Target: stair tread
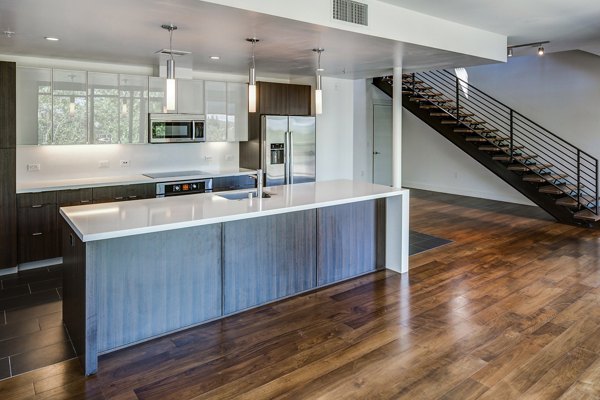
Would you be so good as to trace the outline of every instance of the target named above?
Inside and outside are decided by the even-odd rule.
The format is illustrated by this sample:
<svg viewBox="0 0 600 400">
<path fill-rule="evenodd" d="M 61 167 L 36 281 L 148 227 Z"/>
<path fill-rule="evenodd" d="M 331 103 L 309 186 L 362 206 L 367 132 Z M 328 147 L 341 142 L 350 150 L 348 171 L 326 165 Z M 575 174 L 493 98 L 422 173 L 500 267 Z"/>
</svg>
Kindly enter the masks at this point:
<svg viewBox="0 0 600 400">
<path fill-rule="evenodd" d="M 552 194 L 556 194 L 569 193 L 577 190 L 577 186 L 576 185 L 568 184 L 561 184 L 557 185 L 551 185 L 540 187 L 539 190 L 542 193 Z M 581 185 L 581 189 L 585 186 Z"/>
<path fill-rule="evenodd" d="M 585 209 L 574 214 L 575 218 L 584 220 L 593 221 L 595 222 L 600 221 L 600 215 L 595 214 L 590 210 Z"/>
<path fill-rule="evenodd" d="M 556 200 L 556 204 L 559 205 L 570 207 L 578 207 L 579 203 L 576 198 L 575 198 L 568 196 Z M 583 205 L 595 205 L 593 197 L 584 195 L 580 197 L 580 200 Z"/>
</svg>

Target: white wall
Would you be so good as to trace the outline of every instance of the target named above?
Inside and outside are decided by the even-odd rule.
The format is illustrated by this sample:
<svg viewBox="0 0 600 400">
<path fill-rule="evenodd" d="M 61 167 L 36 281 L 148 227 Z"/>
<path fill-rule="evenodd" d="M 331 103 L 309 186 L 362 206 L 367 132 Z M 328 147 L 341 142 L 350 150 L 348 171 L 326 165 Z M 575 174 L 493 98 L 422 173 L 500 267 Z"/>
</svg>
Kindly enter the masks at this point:
<svg viewBox="0 0 600 400">
<path fill-rule="evenodd" d="M 600 57 L 580 51 L 570 51 L 539 56 L 515 57 L 505 64 L 498 64 L 468 68 L 469 82 L 568 141 L 600 159 Z M 403 157 L 404 185 L 413 187 L 507 201 L 530 204 L 524 197 L 481 166 L 411 114 L 405 111 L 403 134 Z"/>
</svg>

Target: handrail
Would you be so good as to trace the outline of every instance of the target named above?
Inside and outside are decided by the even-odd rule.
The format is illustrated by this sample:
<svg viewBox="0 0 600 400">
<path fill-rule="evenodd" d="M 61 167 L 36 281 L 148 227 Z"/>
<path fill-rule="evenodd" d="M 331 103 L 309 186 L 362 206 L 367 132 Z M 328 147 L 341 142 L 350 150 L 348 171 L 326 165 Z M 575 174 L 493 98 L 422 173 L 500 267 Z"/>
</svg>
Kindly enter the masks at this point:
<svg viewBox="0 0 600 400">
<path fill-rule="evenodd" d="M 544 173 L 553 173 L 567 177 L 548 180 L 548 184 L 556 186 L 565 183 L 573 185 L 577 190 L 566 190 L 564 194 L 576 200 L 579 207 L 589 210 L 597 215 L 599 210 L 598 197 L 598 162 L 596 158 L 495 98 L 456 76 L 447 70 L 411 73 L 412 80 L 402 84 L 415 95 L 420 96 L 448 113 L 448 117 L 455 119 L 457 125 L 463 125 L 475 130 L 484 127 L 480 124 L 474 125 L 471 118 L 484 117 L 486 128 L 495 130 L 499 148 L 501 142 L 507 143 L 504 152 L 511 157 L 510 161 L 516 161 L 524 164 L 528 163 L 525 158 L 519 159 L 519 154 L 531 156 L 544 163 L 551 164 L 551 168 L 544 169 Z M 454 102 L 454 106 L 442 107 L 432 94 L 426 93 L 429 89 L 420 91 L 416 85 L 417 79 L 441 94 L 446 101 Z M 468 97 L 460 88 L 467 87 L 469 91 Z M 515 152 L 515 144 L 521 147 Z M 387 81 L 392 81 L 392 77 L 386 77 Z M 464 114 L 473 114 L 470 118 Z M 541 169 L 538 174 L 543 177 Z"/>
</svg>

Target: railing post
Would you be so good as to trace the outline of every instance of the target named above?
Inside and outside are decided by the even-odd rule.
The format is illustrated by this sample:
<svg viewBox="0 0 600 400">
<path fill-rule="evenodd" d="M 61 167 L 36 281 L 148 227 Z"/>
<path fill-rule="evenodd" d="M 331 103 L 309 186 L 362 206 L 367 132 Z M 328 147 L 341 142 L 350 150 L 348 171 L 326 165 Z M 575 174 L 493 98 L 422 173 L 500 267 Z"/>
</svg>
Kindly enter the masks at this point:
<svg viewBox="0 0 600 400">
<path fill-rule="evenodd" d="M 514 131 L 513 118 L 514 116 L 513 109 L 510 109 L 510 158 L 510 164 L 514 161 L 513 157 L 513 153 L 514 147 L 513 148 L 514 142 Z"/>
<path fill-rule="evenodd" d="M 578 147 L 577 152 L 577 197 L 578 205 L 581 206 L 581 173 L 580 168 L 581 170 L 581 163 L 580 165 L 581 159 L 581 151 Z"/>
<path fill-rule="evenodd" d="M 413 73 L 411 74 L 412 80 L 412 91 L 414 95 L 416 87 L 415 77 L 415 73 Z"/>
<path fill-rule="evenodd" d="M 598 159 L 596 159 L 595 164 L 595 188 L 596 186 L 595 195 L 595 214 L 598 215 Z"/>
<path fill-rule="evenodd" d="M 459 79 L 460 78 L 456 77 L 456 114 L 457 124 L 461 123 L 460 122 L 460 111 L 459 104 L 460 106 L 459 93 Z"/>
</svg>

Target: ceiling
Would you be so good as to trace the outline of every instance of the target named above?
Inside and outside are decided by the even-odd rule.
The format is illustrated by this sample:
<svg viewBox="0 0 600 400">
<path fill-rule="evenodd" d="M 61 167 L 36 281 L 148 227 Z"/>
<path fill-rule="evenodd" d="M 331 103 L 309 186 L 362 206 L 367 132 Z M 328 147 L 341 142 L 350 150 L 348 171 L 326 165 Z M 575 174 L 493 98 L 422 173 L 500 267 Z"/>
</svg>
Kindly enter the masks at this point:
<svg viewBox="0 0 600 400">
<path fill-rule="evenodd" d="M 261 40 L 256 49 L 257 70 L 259 75 L 306 76 L 314 74 L 316 66 L 316 56 L 311 50 L 316 47 L 326 48 L 321 60 L 326 75 L 353 78 L 371 77 L 389 73 L 396 60 L 402 58 L 403 68 L 409 71 L 486 63 L 491 61 L 466 55 L 374 37 L 194 0 L 0 0 L 0 32 L 7 30 L 16 32 L 11 38 L 0 35 L 0 54 L 25 55 L 140 65 L 156 65 L 161 62 L 155 51 L 168 47 L 168 32 L 160 28 L 161 24 L 174 23 L 180 28 L 173 35 L 173 49 L 192 51 L 192 56 L 183 56 L 177 65 L 188 64 L 196 70 L 238 74 L 246 74 L 251 48 L 244 38 L 255 36 Z M 61 38 L 57 43 L 44 40 L 45 35 Z M 222 58 L 218 61 L 209 60 L 214 54 Z"/>
<path fill-rule="evenodd" d="M 546 51 L 561 51 L 579 49 L 600 55 L 600 0 L 504 0 L 500 2 L 489 0 L 459 0 L 437 1 L 409 0 L 380 0 L 387 3 L 459 23 L 508 36 L 508 45 L 515 45 L 548 40 L 552 43 L 545 45 Z M 519 50 L 520 54 L 529 50 Z"/>
</svg>

